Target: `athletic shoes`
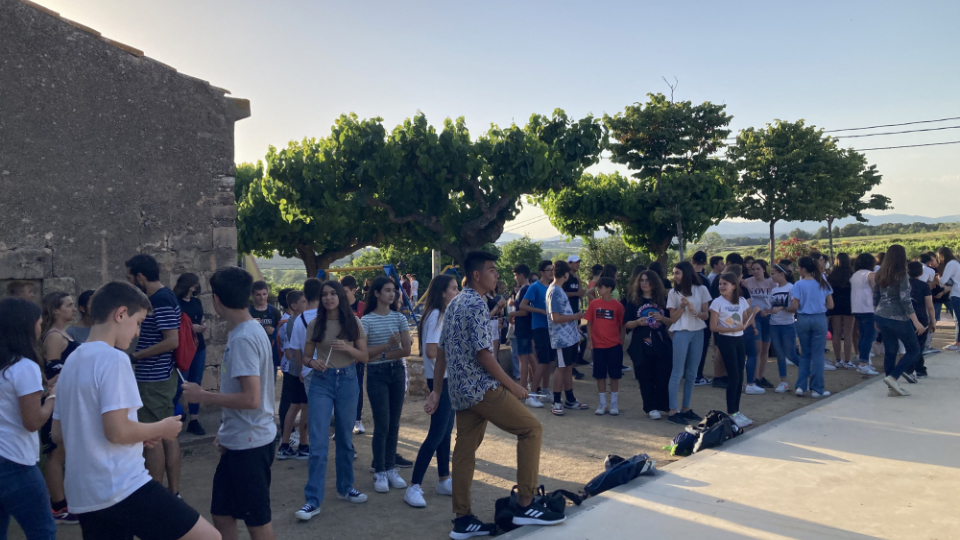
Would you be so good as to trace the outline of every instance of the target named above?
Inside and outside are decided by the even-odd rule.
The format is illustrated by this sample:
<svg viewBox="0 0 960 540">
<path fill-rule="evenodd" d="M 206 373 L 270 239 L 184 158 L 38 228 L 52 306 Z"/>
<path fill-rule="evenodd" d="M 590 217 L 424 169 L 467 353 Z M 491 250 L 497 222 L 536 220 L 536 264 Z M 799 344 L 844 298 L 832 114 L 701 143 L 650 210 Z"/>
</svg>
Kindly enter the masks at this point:
<svg viewBox="0 0 960 540">
<path fill-rule="evenodd" d="M 761 378 L 755 381 L 755 384 L 760 387 L 766 389 L 773 389 L 774 385 L 768 381 L 765 377 L 761 377 Z"/>
<path fill-rule="evenodd" d="M 407 483 L 400 477 L 399 473 L 399 469 L 395 468 L 386 472 L 387 480 L 390 488 L 397 489 L 402 489 L 407 487 Z"/>
<path fill-rule="evenodd" d="M 824 398 L 824 397 L 828 397 L 832 394 L 828 391 L 825 390 L 822 392 L 811 391 L 811 397 L 815 399 Z"/>
<path fill-rule="evenodd" d="M 947 346 L 946 346 L 942 349 L 946 351 L 960 352 L 960 347 L 956 344 L 952 344 Z"/>
<path fill-rule="evenodd" d="M 915 375 L 910 373 L 903 373 L 902 376 L 908 383 L 913 384 L 917 384 L 917 379 Z"/>
<path fill-rule="evenodd" d="M 747 427 L 753 424 L 753 421 L 748 418 L 740 412 L 735 412 L 731 417 L 736 425 L 742 429 Z"/>
<path fill-rule="evenodd" d="M 534 408 L 543 408 L 544 406 L 542 402 L 538 399 L 534 397 L 529 397 L 525 400 L 525 404 L 529 407 Z"/>
<path fill-rule="evenodd" d="M 297 449 L 296 458 L 294 459 L 301 460 L 308 460 L 310 456 L 310 452 L 309 445 L 299 445 Z"/>
<path fill-rule="evenodd" d="M 697 386 L 702 386 L 707 385 L 711 383 L 712 382 L 703 377 L 698 377 L 700 378 L 695 379 L 694 385 Z"/>
<path fill-rule="evenodd" d="M 572 371 L 574 380 L 581 380 L 585 378 L 585 375 L 579 371 L 575 368 L 574 367 Z"/>
<path fill-rule="evenodd" d="M 917 378 L 927 378 L 928 374 L 925 372 L 919 372 L 919 371 L 915 373 L 915 374 Z"/>
<path fill-rule="evenodd" d="M 365 427 L 362 422 L 362 421 L 359 420 L 355 422 L 355 425 L 353 429 L 353 433 L 357 435 L 366 433 L 365 432 Z"/>
<path fill-rule="evenodd" d="M 612 404 L 608 413 L 612 416 L 619 416 L 619 410 L 617 404 Z"/>
<path fill-rule="evenodd" d="M 879 374 L 871 365 L 867 364 L 868 365 L 862 365 L 857 368 L 857 372 L 867 376 L 871 376 Z"/>
<path fill-rule="evenodd" d="M 604 404 L 600 404 L 594 413 L 598 416 L 602 416 L 607 412 Z"/>
<path fill-rule="evenodd" d="M 682 417 L 690 421 L 699 422 L 704 419 L 698 415 L 691 409 L 684 412 L 679 413 Z"/>
<path fill-rule="evenodd" d="M 404 496 L 404 501 L 413 508 L 422 508 L 426 507 L 426 503 L 423 497 L 423 492 L 421 486 L 417 484 L 413 484 L 406 489 Z"/>
<path fill-rule="evenodd" d="M 658 420 L 662 418 L 662 417 L 661 413 L 657 410 L 651 410 L 648 414 L 649 417 L 654 420 Z"/>
<path fill-rule="evenodd" d="M 556 402 L 555 402 L 552 407 L 551 411 L 554 415 L 559 416 L 563 416 L 564 414 L 563 407 L 562 403 Z"/>
<path fill-rule="evenodd" d="M 785 393 L 788 389 L 788 385 L 786 382 L 782 382 L 776 387 L 775 392 L 778 393 Z"/>
<path fill-rule="evenodd" d="M 374 488 L 377 493 L 385 493 L 389 492 L 390 486 L 387 477 L 387 473 L 383 472 L 379 472 L 374 474 Z"/>
<path fill-rule="evenodd" d="M 525 508 L 517 505 L 514 508 L 513 524 L 518 526 L 527 525 L 542 525 L 546 526 L 559 524 L 566 520 L 563 513 L 553 511 L 549 509 L 541 503 L 535 501 Z"/>
<path fill-rule="evenodd" d="M 755 384 L 747 384 L 745 388 L 745 393 L 749 395 L 760 395 L 765 394 L 765 390 Z"/>
<path fill-rule="evenodd" d="M 798 366 L 792 360 L 788 359 L 785 360 L 785 361 L 787 365 L 796 366 L 794 367 Z"/>
<path fill-rule="evenodd" d="M 320 508 L 311 504 L 307 503 L 299 510 L 295 514 L 296 518 L 302 521 L 307 521 L 320 513 Z"/>
<path fill-rule="evenodd" d="M 718 378 L 714 378 L 711 384 L 713 388 L 726 389 L 727 387 L 727 381 L 724 379 Z"/>
<path fill-rule="evenodd" d="M 891 376 L 886 376 L 883 380 L 890 390 L 894 392 L 900 396 L 906 396 L 911 395 L 899 385 L 896 379 Z"/>
<path fill-rule="evenodd" d="M 495 524 L 481 522 L 475 515 L 468 515 L 453 520 L 454 527 L 449 536 L 452 540 L 464 540 L 478 536 L 487 536 L 491 535 L 495 528 Z"/>
<path fill-rule="evenodd" d="M 836 371 L 837 367 L 833 364 L 828 361 L 826 361 L 824 367 L 824 371 Z"/>
<path fill-rule="evenodd" d="M 367 501 L 367 496 L 355 489 L 351 488 L 350 491 L 345 494 L 337 493 L 337 499 L 344 500 L 353 503 L 363 503 Z"/>
<path fill-rule="evenodd" d="M 844 368 L 849 370 L 853 370 L 857 369 L 858 366 L 859 365 L 851 361 L 846 361 L 843 366 Z"/>
<path fill-rule="evenodd" d="M 299 432 L 295 429 L 291 431 L 290 441 L 290 445 L 291 447 L 295 447 L 299 446 L 299 441 L 300 439 Z"/>
<path fill-rule="evenodd" d="M 795 391 L 796 396 L 801 397 L 805 396 L 804 395 L 804 390 L 801 388 L 797 387 Z"/>
<path fill-rule="evenodd" d="M 397 453 L 395 457 L 395 466 L 399 468 L 413 468 L 414 463 L 404 458 L 398 453 Z"/>
<path fill-rule="evenodd" d="M 206 432 L 197 419 L 189 421 L 186 431 L 194 435 L 201 436 L 206 435 Z"/>
<path fill-rule="evenodd" d="M 632 371 L 632 367 L 629 365 L 624 365 L 622 369 L 622 372 L 630 372 Z"/>
<path fill-rule="evenodd" d="M 680 412 L 667 416 L 668 423 L 669 422 L 680 425 L 688 425 L 688 422 Z"/>
<path fill-rule="evenodd" d="M 77 515 L 69 512 L 69 508 L 65 506 L 64 508 L 58 511 L 50 509 L 56 524 L 61 524 L 68 525 L 79 524 L 79 519 Z"/>
<path fill-rule="evenodd" d="M 582 403 L 578 401 L 565 401 L 563 404 L 564 407 L 568 409 L 580 410 L 584 410 L 589 409 L 589 405 Z"/>
<path fill-rule="evenodd" d="M 923 350 L 923 354 L 936 354 L 941 352 L 941 350 L 935 348 L 929 347 L 928 347 Z"/>
<path fill-rule="evenodd" d="M 293 450 L 290 444 L 281 444 L 277 454 L 277 460 L 283 460 L 292 459 L 297 457 L 297 451 Z"/>
<path fill-rule="evenodd" d="M 452 496 L 452 478 L 448 478 L 442 481 L 438 481 L 436 490 L 437 494 L 447 496 Z"/>
<path fill-rule="evenodd" d="M 845 367 L 845 365 L 843 361 L 838 359 L 838 360 L 835 361 L 835 364 L 834 364 L 837 369 L 844 369 Z"/>
</svg>

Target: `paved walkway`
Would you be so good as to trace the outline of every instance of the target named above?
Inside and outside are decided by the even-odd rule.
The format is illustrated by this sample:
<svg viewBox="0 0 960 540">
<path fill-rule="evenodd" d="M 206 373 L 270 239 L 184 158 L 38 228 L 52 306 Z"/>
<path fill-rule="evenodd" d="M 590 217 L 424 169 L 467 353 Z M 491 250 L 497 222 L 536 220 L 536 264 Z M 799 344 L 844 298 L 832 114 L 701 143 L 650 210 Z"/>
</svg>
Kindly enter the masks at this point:
<svg viewBox="0 0 960 540">
<path fill-rule="evenodd" d="M 655 478 L 626 486 L 597 498 L 600 502 L 577 513 L 558 527 L 514 531 L 513 535 L 527 540 L 632 539 L 638 538 L 733 539 L 874 539 L 960 539 L 960 354 L 945 352 L 926 358 L 931 376 L 910 387 L 911 397 L 890 398 L 880 377 L 855 389 L 789 415 L 732 441 L 717 451 L 706 451 L 667 466 Z"/>
</svg>

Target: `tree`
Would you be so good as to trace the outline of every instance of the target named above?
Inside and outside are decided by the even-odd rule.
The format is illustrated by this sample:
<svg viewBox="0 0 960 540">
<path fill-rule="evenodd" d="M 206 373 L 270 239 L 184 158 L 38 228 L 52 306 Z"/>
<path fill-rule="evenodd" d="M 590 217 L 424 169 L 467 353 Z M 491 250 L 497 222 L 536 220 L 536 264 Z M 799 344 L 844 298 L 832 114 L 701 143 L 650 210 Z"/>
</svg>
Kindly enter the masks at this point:
<svg viewBox="0 0 960 540">
<path fill-rule="evenodd" d="M 513 275 L 513 267 L 519 264 L 525 264 L 529 266 L 532 271 L 536 271 L 539 264 L 543 259 L 542 243 L 532 241 L 527 235 L 523 237 L 513 240 L 505 244 L 500 247 L 500 257 L 497 264 L 501 278 L 506 282 L 509 288 L 513 288 L 516 284 Z"/>
<path fill-rule="evenodd" d="M 632 273 L 634 266 L 638 264 L 649 265 L 652 259 L 648 256 L 635 251 L 625 243 L 623 238 L 618 230 L 614 229 L 610 235 L 603 238 L 584 237 L 580 256 L 582 260 L 582 268 L 589 268 L 595 265 L 614 264 L 617 268 L 617 286 L 620 294 L 620 298 L 624 298 L 628 290 L 629 278 Z"/>
<path fill-rule="evenodd" d="M 806 231 L 799 228 L 797 228 L 788 233 L 788 238 L 797 238 L 801 240 L 809 240 L 813 238 L 813 235 L 812 235 Z"/>
<path fill-rule="evenodd" d="M 805 125 L 803 121 L 788 122 L 778 120 L 761 129 L 749 128 L 740 132 L 734 145 L 726 153 L 740 172 L 740 179 L 735 188 L 738 203 L 737 216 L 769 223 L 770 257 L 775 260 L 775 226 L 778 221 L 822 221 L 823 183 L 831 176 L 836 159 L 836 149 L 832 139 L 823 139 L 821 130 Z"/>
<path fill-rule="evenodd" d="M 838 149 L 835 155 L 835 161 L 830 174 L 823 186 L 824 193 L 822 203 L 819 207 L 822 217 L 826 221 L 829 234 L 829 248 L 831 261 L 834 256 L 833 244 L 834 230 L 833 223 L 835 219 L 852 216 L 859 222 L 867 222 L 861 213 L 867 209 L 880 210 L 889 209 L 891 201 L 888 197 L 874 193 L 866 198 L 869 192 L 880 184 L 882 176 L 877 172 L 875 165 L 868 165 L 864 155 L 851 149 Z"/>
</svg>

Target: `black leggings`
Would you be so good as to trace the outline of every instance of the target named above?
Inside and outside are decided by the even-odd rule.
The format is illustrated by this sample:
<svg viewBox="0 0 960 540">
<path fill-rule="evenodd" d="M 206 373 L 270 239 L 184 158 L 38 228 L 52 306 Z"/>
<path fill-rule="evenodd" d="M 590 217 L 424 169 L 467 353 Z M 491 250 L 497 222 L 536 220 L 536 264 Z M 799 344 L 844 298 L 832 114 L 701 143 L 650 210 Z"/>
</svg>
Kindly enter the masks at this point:
<svg viewBox="0 0 960 540">
<path fill-rule="evenodd" d="M 715 340 L 728 375 L 726 394 L 727 413 L 732 414 L 740 411 L 740 402 L 744 377 L 746 350 L 743 336 L 731 336 L 723 334 L 718 334 Z"/>
</svg>

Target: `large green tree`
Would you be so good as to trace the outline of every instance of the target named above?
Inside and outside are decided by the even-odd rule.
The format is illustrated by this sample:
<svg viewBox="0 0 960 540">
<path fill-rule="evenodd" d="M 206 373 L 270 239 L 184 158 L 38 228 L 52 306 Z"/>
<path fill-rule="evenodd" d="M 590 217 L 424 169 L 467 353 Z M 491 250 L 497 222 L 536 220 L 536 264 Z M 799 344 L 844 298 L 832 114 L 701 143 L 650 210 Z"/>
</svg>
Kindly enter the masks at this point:
<svg viewBox="0 0 960 540">
<path fill-rule="evenodd" d="M 736 215 L 747 219 L 763 221 L 769 223 L 770 258 L 775 259 L 775 224 L 780 221 L 821 221 L 825 218 L 823 210 L 828 194 L 828 183 L 835 173 L 838 162 L 836 145 L 832 139 L 823 137 L 822 130 L 805 125 L 804 121 L 790 122 L 778 120 L 762 128 L 749 128 L 740 132 L 736 139 L 736 144 L 728 149 L 727 154 L 740 172 L 740 178 L 735 188 L 738 204 Z"/>
<path fill-rule="evenodd" d="M 822 186 L 823 195 L 821 199 L 822 204 L 818 205 L 823 220 L 827 222 L 830 258 L 834 258 L 833 235 L 833 224 L 834 220 L 852 216 L 860 222 L 867 222 L 861 213 L 866 210 L 885 210 L 891 208 L 891 199 L 882 195 L 868 193 L 880 184 L 882 177 L 877 170 L 875 165 L 868 165 L 864 155 L 851 149 L 838 149 L 835 156 L 836 161 L 831 169 L 831 173 Z"/>
<path fill-rule="evenodd" d="M 595 265 L 614 264 L 617 268 L 617 286 L 621 300 L 627 294 L 629 286 L 629 278 L 637 264 L 649 265 L 652 259 L 648 256 L 637 252 L 624 242 L 623 238 L 618 229 L 613 229 L 613 233 L 602 238 L 588 237 L 583 237 L 583 246 L 580 252 L 582 263 L 581 269 L 588 269 Z"/>
<path fill-rule="evenodd" d="M 512 289 L 516 285 L 513 275 L 513 267 L 519 264 L 525 264 L 530 267 L 532 271 L 536 271 L 539 264 L 543 259 L 542 243 L 533 241 L 528 236 L 524 236 L 499 246 L 500 256 L 497 263 L 498 271 L 502 279 L 507 283 L 508 287 Z"/>
</svg>

